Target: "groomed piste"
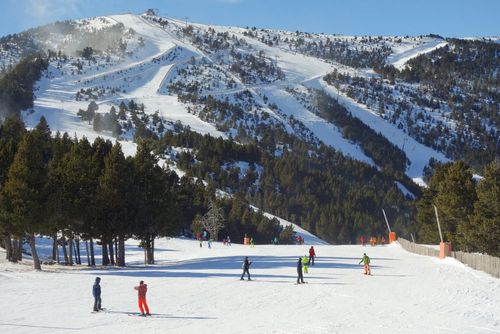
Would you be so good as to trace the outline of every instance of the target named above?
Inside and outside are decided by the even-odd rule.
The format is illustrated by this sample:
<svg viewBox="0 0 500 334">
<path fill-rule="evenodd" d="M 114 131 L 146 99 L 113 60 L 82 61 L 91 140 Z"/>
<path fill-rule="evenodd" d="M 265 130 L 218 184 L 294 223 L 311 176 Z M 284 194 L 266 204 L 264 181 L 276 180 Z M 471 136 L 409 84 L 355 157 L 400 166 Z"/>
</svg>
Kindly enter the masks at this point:
<svg viewBox="0 0 500 334">
<path fill-rule="evenodd" d="M 296 264 L 298 257 L 306 255 L 310 246 L 307 237 L 305 245 L 257 245 L 253 248 L 233 243 L 230 247 L 214 242 L 210 250 L 205 243 L 201 249 L 197 240 L 174 238 L 156 240 L 156 265 L 143 266 L 143 250 L 134 241 L 127 244 L 127 268 L 44 266 L 42 272 L 33 272 L 29 258 L 16 265 L 4 262 L 4 253 L 0 252 L 0 333 L 275 333 L 385 333 L 389 332 L 410 333 L 500 333 L 500 287 L 499 280 L 481 272 L 473 270 L 452 259 L 441 260 L 408 253 L 396 243 L 384 246 L 344 246 L 322 245 L 312 239 L 317 255 L 316 263 L 305 276 L 306 284 L 296 285 Z M 137 292 L 133 289 L 142 279 L 148 286 L 148 303 L 153 316 L 146 318 L 128 316 L 138 313 Z M 92 314 L 92 284 L 97 276 L 101 277 L 102 301 L 105 312 Z M 253 281 L 240 281 L 242 262 L 246 255 L 253 262 L 250 269 Z M 371 258 L 373 276 L 363 276 L 363 266 L 358 264 L 365 251 Z M 39 242 L 41 254 L 50 252 L 48 242 Z"/>
</svg>

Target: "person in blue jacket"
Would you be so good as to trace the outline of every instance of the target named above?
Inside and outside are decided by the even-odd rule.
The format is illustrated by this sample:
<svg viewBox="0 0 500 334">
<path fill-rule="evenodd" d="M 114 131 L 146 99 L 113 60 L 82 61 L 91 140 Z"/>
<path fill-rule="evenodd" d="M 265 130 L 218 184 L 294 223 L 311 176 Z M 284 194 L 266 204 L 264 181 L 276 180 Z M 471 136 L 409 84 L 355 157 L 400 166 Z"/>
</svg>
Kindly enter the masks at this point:
<svg viewBox="0 0 500 334">
<path fill-rule="evenodd" d="M 103 310 L 103 309 L 101 306 L 101 292 L 100 281 L 101 281 L 100 277 L 96 277 L 95 282 L 93 286 L 93 290 L 92 291 L 94 299 L 94 306 L 93 311 L 96 312 Z"/>
</svg>

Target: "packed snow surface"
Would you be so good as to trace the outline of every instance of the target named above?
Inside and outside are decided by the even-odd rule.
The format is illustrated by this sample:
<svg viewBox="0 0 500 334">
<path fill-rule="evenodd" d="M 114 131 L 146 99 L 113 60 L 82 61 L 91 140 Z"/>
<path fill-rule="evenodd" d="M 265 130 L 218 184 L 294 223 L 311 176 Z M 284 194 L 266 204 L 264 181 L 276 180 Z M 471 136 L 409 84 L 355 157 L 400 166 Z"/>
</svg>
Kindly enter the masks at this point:
<svg viewBox="0 0 500 334">
<path fill-rule="evenodd" d="M 133 241 L 127 244 L 127 268 L 73 268 L 57 266 L 44 266 L 43 272 L 32 272 L 28 259 L 17 265 L 5 263 L 4 253 L 0 253 L 0 333 L 280 333 L 500 333 L 500 281 L 484 273 L 473 270 L 452 259 L 443 260 L 411 254 L 401 249 L 397 244 L 373 247 L 316 245 L 317 261 L 305 276 L 306 284 L 296 285 L 296 264 L 298 257 L 306 255 L 310 246 L 258 245 L 252 248 L 235 244 L 229 247 L 215 242 L 210 250 L 205 243 L 201 249 L 197 241 L 182 239 L 163 239 L 156 242 L 156 265 L 142 266 L 143 252 Z M 153 318 L 145 318 L 129 315 L 138 312 L 136 291 L 132 289 L 142 279 L 148 284 L 148 301 Z M 92 285 L 96 276 L 102 277 L 102 300 L 107 312 L 92 314 Z M 252 263 L 250 270 L 253 281 L 240 281 L 242 259 L 247 255 Z M 371 257 L 373 276 L 365 276 L 359 261 L 365 251 Z"/>
</svg>

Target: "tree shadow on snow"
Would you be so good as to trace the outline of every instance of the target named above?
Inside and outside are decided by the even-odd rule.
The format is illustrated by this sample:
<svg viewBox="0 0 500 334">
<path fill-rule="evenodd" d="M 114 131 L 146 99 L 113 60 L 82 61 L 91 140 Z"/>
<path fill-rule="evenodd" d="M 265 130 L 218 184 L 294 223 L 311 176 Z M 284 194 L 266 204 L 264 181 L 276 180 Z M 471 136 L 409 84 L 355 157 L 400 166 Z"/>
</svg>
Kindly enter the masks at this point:
<svg viewBox="0 0 500 334">
<path fill-rule="evenodd" d="M 175 262 L 159 262 L 159 264 L 146 266 L 142 265 L 141 266 L 135 265 L 113 270 L 101 269 L 93 270 L 91 274 L 142 277 L 180 277 L 201 278 L 220 277 L 235 278 L 241 276 L 243 256 L 224 256 L 222 257 L 216 257 L 193 259 Z M 252 256 L 248 258 L 252 263 L 250 270 L 251 276 L 256 278 L 285 279 L 296 279 L 296 263 L 299 256 Z M 324 269 L 354 269 L 361 270 L 362 266 L 357 263 L 361 260 L 357 258 L 352 261 L 345 261 L 346 258 L 326 257 L 322 257 L 317 260 L 314 266 L 310 266 L 313 276 L 315 268 Z M 278 269 L 282 269 L 287 268 L 287 274 L 273 274 L 271 270 Z M 331 279 L 331 275 L 327 277 L 311 276 L 320 279 Z M 379 269 L 385 267 L 378 265 L 373 265 L 372 268 Z M 271 273 L 262 273 L 262 270 L 269 270 Z M 234 272 L 224 272 L 224 270 L 231 270 Z"/>
</svg>

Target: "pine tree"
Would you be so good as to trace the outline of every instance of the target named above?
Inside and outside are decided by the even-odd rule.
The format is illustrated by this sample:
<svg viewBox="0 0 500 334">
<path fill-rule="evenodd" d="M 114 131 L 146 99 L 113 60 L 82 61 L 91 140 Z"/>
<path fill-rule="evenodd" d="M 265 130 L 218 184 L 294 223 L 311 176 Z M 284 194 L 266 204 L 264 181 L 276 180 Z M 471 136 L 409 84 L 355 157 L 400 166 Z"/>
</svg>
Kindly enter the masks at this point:
<svg viewBox="0 0 500 334">
<path fill-rule="evenodd" d="M 440 238 L 437 225 L 433 206 L 435 194 L 430 188 L 426 188 L 421 199 L 417 203 L 417 210 L 416 219 L 419 229 L 418 238 L 419 242 L 423 243 L 432 244 L 437 244 L 440 242 Z"/>
<path fill-rule="evenodd" d="M 476 197 L 475 185 L 469 168 L 462 160 L 457 162 L 445 165 L 437 170 L 435 177 L 440 180 L 436 186 L 437 193 L 435 199 L 435 204 L 439 210 L 440 216 L 441 227 L 448 240 L 461 246 L 466 246 L 467 243 L 463 235 L 459 234 L 459 226 L 467 224 L 468 218 L 473 213 L 473 207 Z"/>
<path fill-rule="evenodd" d="M 66 219 L 65 229 L 63 232 L 69 239 L 69 264 L 73 265 L 73 239 L 83 233 L 91 233 L 92 229 L 91 221 L 90 217 L 92 209 L 92 203 L 97 187 L 97 175 L 93 174 L 94 169 L 92 163 L 92 147 L 85 137 L 72 146 L 70 150 L 63 158 L 61 164 L 61 188 L 63 192 L 60 199 L 63 201 L 64 215 Z"/>
<path fill-rule="evenodd" d="M 98 195 L 99 205 L 104 206 L 102 219 L 111 228 L 118 238 L 118 261 L 117 266 L 125 266 L 125 250 L 124 243 L 128 233 L 128 228 L 133 222 L 133 213 L 131 209 L 133 200 L 129 195 L 129 190 L 133 187 L 131 173 L 131 169 L 121 150 L 121 146 L 117 141 L 113 146 L 110 152 L 104 160 L 105 165 L 102 174 L 99 179 L 99 190 Z"/>
<path fill-rule="evenodd" d="M 23 138 L 20 144 L 8 173 L 4 188 L 2 190 L 2 197 L 6 204 L 7 214 L 14 226 L 15 232 L 19 236 L 24 233 L 28 236 L 35 268 L 37 270 L 41 270 L 41 266 L 37 254 L 35 240 L 35 234 L 42 231 L 44 212 L 44 202 L 45 198 L 43 191 L 47 176 L 47 167 L 44 161 L 43 143 L 37 140 L 37 136 L 33 133 L 28 133 Z"/>
<path fill-rule="evenodd" d="M 154 264 L 154 240 L 157 235 L 156 225 L 162 218 L 159 194 L 161 194 L 162 178 L 163 170 L 157 165 L 158 159 L 151 153 L 151 149 L 145 140 L 139 143 L 136 154 L 133 160 L 134 182 L 134 190 L 136 214 L 135 235 L 140 239 L 146 254 L 145 260 L 146 264 Z"/>
<path fill-rule="evenodd" d="M 477 200 L 474 204 L 474 212 L 471 218 L 471 226 L 467 231 L 467 237 L 468 245 L 475 245 L 474 250 L 487 253 L 493 256 L 500 256 L 500 173 L 500 161 L 494 161 L 486 166 L 484 172 L 484 179 L 482 179 L 477 187 Z"/>
</svg>

